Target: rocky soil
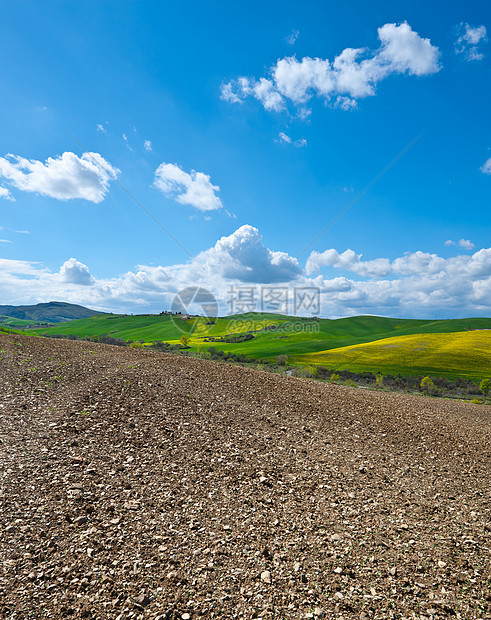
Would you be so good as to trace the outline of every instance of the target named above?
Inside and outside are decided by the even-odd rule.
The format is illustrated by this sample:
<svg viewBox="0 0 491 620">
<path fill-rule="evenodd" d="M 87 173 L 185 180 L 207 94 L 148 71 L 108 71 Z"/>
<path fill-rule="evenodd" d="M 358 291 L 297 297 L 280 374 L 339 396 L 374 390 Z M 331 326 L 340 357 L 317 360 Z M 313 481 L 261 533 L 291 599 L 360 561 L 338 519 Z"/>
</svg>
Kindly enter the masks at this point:
<svg viewBox="0 0 491 620">
<path fill-rule="evenodd" d="M 209 618 L 491 618 L 491 596 L 489 591 L 491 407 L 347 388 L 174 355 L 94 344 L 4 335 L 0 337 L 0 618 L 188 619 Z"/>
</svg>

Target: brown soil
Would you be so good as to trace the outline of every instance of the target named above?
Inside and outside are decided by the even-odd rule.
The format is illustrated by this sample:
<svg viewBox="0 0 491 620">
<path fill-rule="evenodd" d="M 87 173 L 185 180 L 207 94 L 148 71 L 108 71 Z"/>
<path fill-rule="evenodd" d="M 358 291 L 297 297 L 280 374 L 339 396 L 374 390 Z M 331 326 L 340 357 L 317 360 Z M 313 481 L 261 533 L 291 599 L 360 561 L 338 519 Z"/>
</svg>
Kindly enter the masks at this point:
<svg viewBox="0 0 491 620">
<path fill-rule="evenodd" d="M 340 387 L 174 355 L 85 343 L 2 335 L 0 339 L 0 556 L 0 617 L 5 618 L 234 618 L 481 618 L 490 617 L 489 568 L 490 518 L 490 407 Z"/>
</svg>

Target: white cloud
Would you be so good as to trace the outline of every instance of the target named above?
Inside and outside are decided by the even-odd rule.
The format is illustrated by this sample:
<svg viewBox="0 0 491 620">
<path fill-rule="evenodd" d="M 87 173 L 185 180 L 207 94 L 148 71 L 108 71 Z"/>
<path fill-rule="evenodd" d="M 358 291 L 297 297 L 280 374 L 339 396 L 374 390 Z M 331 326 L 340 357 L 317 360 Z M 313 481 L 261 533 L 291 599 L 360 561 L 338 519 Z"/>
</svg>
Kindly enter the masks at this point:
<svg viewBox="0 0 491 620">
<path fill-rule="evenodd" d="M 285 143 L 290 144 L 292 143 L 292 139 L 286 134 L 284 132 L 280 132 L 279 135 L 279 141 Z"/>
<path fill-rule="evenodd" d="M 65 262 L 60 269 L 60 275 L 63 282 L 86 286 L 94 284 L 94 279 L 91 275 L 87 266 L 73 258 L 71 258 Z"/>
<path fill-rule="evenodd" d="M 30 231 L 26 230 L 16 230 L 8 227 L 0 226 L 0 230 L 7 230 L 16 234 L 30 234 Z"/>
<path fill-rule="evenodd" d="M 294 45 L 299 36 L 299 32 L 298 30 L 294 30 L 286 37 L 285 38 L 285 42 L 290 46 Z"/>
<path fill-rule="evenodd" d="M 352 271 L 362 276 L 375 277 L 385 277 L 391 272 L 389 259 L 381 258 L 369 261 L 361 261 L 362 254 L 357 254 L 352 250 L 349 249 L 340 254 L 334 249 L 330 249 L 320 253 L 315 251 L 311 253 L 306 264 L 306 270 L 307 274 L 312 274 L 319 271 L 322 266 L 330 266 L 337 269 Z"/>
<path fill-rule="evenodd" d="M 4 239 L 0 239 L 0 243 L 11 243 L 11 240 Z"/>
<path fill-rule="evenodd" d="M 4 198 L 5 199 L 14 201 L 15 200 L 8 189 L 0 186 L 0 198 Z"/>
<path fill-rule="evenodd" d="M 302 147 L 307 145 L 307 139 L 303 138 L 296 140 L 292 140 L 292 138 L 283 132 L 279 132 L 279 137 L 278 142 L 283 143 L 290 144 L 296 147 Z"/>
<path fill-rule="evenodd" d="M 445 246 L 455 246 L 457 245 L 463 248 L 468 250 L 472 250 L 475 246 L 475 244 L 469 240 L 467 240 L 462 238 L 457 242 L 450 240 L 445 241 Z"/>
<path fill-rule="evenodd" d="M 206 265 L 206 269 L 214 273 L 219 273 L 225 280 L 239 280 L 243 282 L 267 283 L 280 282 L 288 282 L 303 272 L 296 259 L 283 252 L 272 251 L 265 247 L 262 241 L 262 237 L 257 229 L 249 225 L 243 225 L 232 234 L 218 240 L 214 247 L 199 254 L 194 261 L 201 265 Z"/>
<path fill-rule="evenodd" d="M 221 200 L 215 193 L 220 191 L 219 186 L 213 185 L 210 180 L 210 176 L 202 172 L 197 172 L 193 170 L 189 173 L 185 172 L 177 164 L 163 163 L 156 169 L 154 184 L 160 191 L 182 204 L 190 205 L 202 211 L 207 211 L 219 209 L 223 206 Z"/>
<path fill-rule="evenodd" d="M 285 106 L 283 97 L 276 89 L 272 80 L 262 77 L 257 82 L 254 78 L 240 77 L 238 80 L 222 85 L 221 92 L 222 99 L 234 103 L 242 102 L 245 97 L 252 96 L 261 102 L 266 110 L 271 111 L 279 111 L 283 110 Z"/>
<path fill-rule="evenodd" d="M 335 98 L 334 107 L 340 108 L 347 111 L 357 108 L 358 105 L 356 100 L 349 97 L 343 96 L 339 96 Z"/>
<path fill-rule="evenodd" d="M 489 158 L 483 165 L 480 169 L 484 174 L 486 174 L 491 175 L 491 158 Z"/>
<path fill-rule="evenodd" d="M 127 135 L 124 133 L 123 132 L 122 137 L 124 142 L 129 151 L 133 151 L 133 148 L 130 146 Z M 133 128 L 135 132 L 137 131 L 135 130 L 137 129 Z"/>
<path fill-rule="evenodd" d="M 164 266 L 139 265 L 134 269 L 114 278 L 98 279 L 90 275 L 89 268 L 72 257 L 57 270 L 51 272 L 41 264 L 25 261 L 0 259 L 0 297 L 7 303 L 34 303 L 59 299 L 107 311 L 139 312 L 158 311 L 169 307 L 175 294 L 186 287 L 199 286 L 211 291 L 218 298 L 221 314 L 228 313 L 231 290 L 241 286 L 253 291 L 259 300 L 262 290 L 287 286 L 291 294 L 294 287 L 318 287 L 321 297 L 321 316 L 343 316 L 355 314 L 378 314 L 396 316 L 416 317 L 489 315 L 491 311 L 491 248 L 483 248 L 471 254 L 464 254 L 445 259 L 435 254 L 420 251 L 407 253 L 392 260 L 380 257 L 364 261 L 360 253 L 349 250 L 340 253 L 334 249 L 311 253 L 305 271 L 295 258 L 284 252 L 268 249 L 256 227 L 245 225 L 221 239 L 187 263 Z M 330 277 L 315 272 L 326 265 L 335 271 Z M 351 272 L 350 276 L 338 271 Z"/>
<path fill-rule="evenodd" d="M 283 252 L 273 251 L 265 246 L 257 229 L 246 224 L 231 234 L 220 239 L 210 248 L 202 252 L 188 263 L 172 265 L 168 267 L 139 265 L 134 271 L 130 271 L 118 277 L 106 279 L 96 279 L 91 276 L 87 266 L 73 258 L 66 261 L 57 272 L 51 272 L 40 264 L 26 261 L 0 259 L 0 297 L 7 303 L 28 303 L 61 299 L 104 310 L 121 309 L 134 312 L 139 306 L 143 311 L 151 307 L 157 309 L 169 306 L 175 294 L 180 290 L 189 286 L 202 286 L 209 289 L 223 301 L 221 312 L 226 313 L 227 309 L 226 299 L 231 286 L 242 283 L 253 285 L 258 282 L 271 285 L 291 282 L 301 276 L 303 272 L 296 259 Z"/>
<path fill-rule="evenodd" d="M 152 151 L 152 142 L 149 140 L 145 140 L 144 143 L 144 147 L 146 151 Z"/>
<path fill-rule="evenodd" d="M 48 158 L 44 163 L 39 161 L 9 154 L 4 157 L 0 157 L 0 175 L 18 189 L 24 191 L 37 193 L 61 200 L 76 199 L 82 199 L 97 203 L 102 201 L 109 189 L 110 181 L 116 179 L 120 171 L 107 162 L 100 154 L 87 152 L 80 157 L 71 152 L 66 152 L 55 158 Z"/>
<path fill-rule="evenodd" d="M 375 50 L 346 48 L 332 62 L 326 59 L 304 57 L 299 61 L 293 56 L 279 59 L 270 70 L 270 78 L 254 78 L 242 77 L 222 85 L 221 95 L 224 100 L 234 103 L 242 102 L 246 97 L 253 97 L 259 100 L 266 110 L 280 111 L 284 109 L 287 100 L 298 106 L 305 106 L 306 102 L 314 96 L 330 101 L 334 98 L 333 105 L 346 109 L 355 108 L 357 99 L 374 95 L 377 83 L 393 74 L 404 74 L 420 76 L 434 73 L 441 69 L 438 62 L 439 50 L 427 39 L 421 37 L 405 22 L 399 25 L 388 23 L 378 29 L 379 47 Z M 305 107 L 301 107 L 301 114 L 305 115 Z"/>
<path fill-rule="evenodd" d="M 486 27 L 483 25 L 473 27 L 467 23 L 461 23 L 457 28 L 457 37 L 455 45 L 455 50 L 456 54 L 461 54 L 467 61 L 477 60 L 481 60 L 484 56 L 481 48 L 488 42 Z"/>
<path fill-rule="evenodd" d="M 97 124 L 97 131 L 102 133 L 106 135 L 107 135 L 107 132 L 105 128 L 102 124 Z"/>
<path fill-rule="evenodd" d="M 352 272 L 364 277 L 374 278 L 400 276 L 430 277 L 438 275 L 445 275 L 459 278 L 480 277 L 484 275 L 491 275 L 491 249 L 480 250 L 472 255 L 461 255 L 445 259 L 435 254 L 419 251 L 406 253 L 392 261 L 386 258 L 378 258 L 366 261 L 362 261 L 362 254 L 358 254 L 349 249 L 341 253 L 334 249 L 329 249 L 321 253 L 313 251 L 306 262 L 306 273 L 310 275 L 319 272 L 322 267 L 328 267 Z M 461 247 L 467 249 L 473 249 L 474 245 L 469 240 L 462 239 L 457 243 Z M 457 245 L 453 241 L 451 245 Z"/>
</svg>

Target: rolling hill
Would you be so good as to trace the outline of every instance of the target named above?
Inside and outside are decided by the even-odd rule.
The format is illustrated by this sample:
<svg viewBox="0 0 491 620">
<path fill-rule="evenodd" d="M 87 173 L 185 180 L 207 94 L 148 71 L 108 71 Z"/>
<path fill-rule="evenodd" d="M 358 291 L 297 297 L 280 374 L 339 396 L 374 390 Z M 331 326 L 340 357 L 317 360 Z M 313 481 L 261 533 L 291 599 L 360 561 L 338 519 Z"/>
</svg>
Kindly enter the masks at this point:
<svg viewBox="0 0 491 620">
<path fill-rule="evenodd" d="M 34 324 L 30 321 L 9 316 L 0 315 L 0 328 L 15 329 L 23 329 L 28 328 Z"/>
<path fill-rule="evenodd" d="M 48 322 L 57 323 L 85 318 L 100 314 L 98 311 L 92 310 L 85 307 L 64 302 L 49 302 L 34 305 L 16 306 L 6 305 L 0 306 L 0 315 L 7 316 L 29 322 Z"/>
<path fill-rule="evenodd" d="M 481 375 L 486 368 L 488 357 L 478 355 L 474 343 L 486 329 L 491 329 L 491 319 L 476 318 L 434 321 L 413 319 L 400 319 L 372 316 L 360 316 L 333 320 L 327 319 L 309 320 L 277 314 L 256 313 L 248 315 L 238 315 L 213 319 L 191 317 L 185 320 L 177 315 L 139 315 L 133 316 L 100 314 L 87 318 L 59 324 L 49 328 L 33 330 L 40 335 L 74 335 L 80 338 L 107 335 L 118 339 L 147 342 L 160 341 L 177 344 L 183 334 L 188 335 L 191 350 L 202 351 L 212 346 L 217 350 L 229 353 L 243 354 L 256 359 L 273 360 L 279 355 L 287 355 L 289 363 L 326 365 L 349 369 L 390 370 L 407 374 L 427 372 L 434 367 L 441 374 L 448 373 L 469 376 L 474 372 Z M 468 356 L 455 354 L 447 369 L 445 354 L 436 354 L 421 366 L 421 359 L 413 345 L 413 336 L 419 342 L 422 334 L 458 334 L 476 334 L 459 340 L 455 347 L 469 345 Z M 352 347 L 384 340 L 401 338 L 389 347 L 371 349 L 355 362 Z M 230 342 L 236 334 L 251 334 L 251 339 L 241 342 Z M 418 363 L 405 363 L 404 352 Z M 327 351 L 335 351 L 332 357 Z M 381 363 L 385 356 L 387 364 Z"/>
<path fill-rule="evenodd" d="M 359 371 L 377 371 L 394 374 L 428 374 L 448 376 L 465 376 L 471 378 L 481 378 L 484 372 L 491 373 L 491 329 L 461 332 L 447 333 L 428 333 L 387 338 L 354 346 L 350 346 L 297 356 L 292 359 L 296 363 L 326 366 L 333 369 Z"/>
</svg>

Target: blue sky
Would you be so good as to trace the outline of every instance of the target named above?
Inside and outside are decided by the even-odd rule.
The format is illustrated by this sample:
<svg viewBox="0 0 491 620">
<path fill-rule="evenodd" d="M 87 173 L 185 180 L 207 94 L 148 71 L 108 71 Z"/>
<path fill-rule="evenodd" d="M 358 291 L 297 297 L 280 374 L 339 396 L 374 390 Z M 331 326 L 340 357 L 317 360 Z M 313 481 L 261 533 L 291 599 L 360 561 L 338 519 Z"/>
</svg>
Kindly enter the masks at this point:
<svg viewBox="0 0 491 620">
<path fill-rule="evenodd" d="M 491 305 L 491 261 L 489 213 L 491 174 L 489 6 L 482 2 L 373 2 L 166 3 L 147 1 L 28 2 L 0 3 L 0 37 L 9 60 L 0 66 L 0 303 L 33 303 L 58 299 L 108 310 L 134 312 L 161 311 L 181 288 L 198 284 L 214 292 L 224 308 L 229 287 L 312 286 L 321 290 L 323 316 L 340 316 L 363 313 L 420 317 L 490 315 Z M 310 245 L 317 235 L 416 137 L 417 141 L 326 233 Z"/>
</svg>

